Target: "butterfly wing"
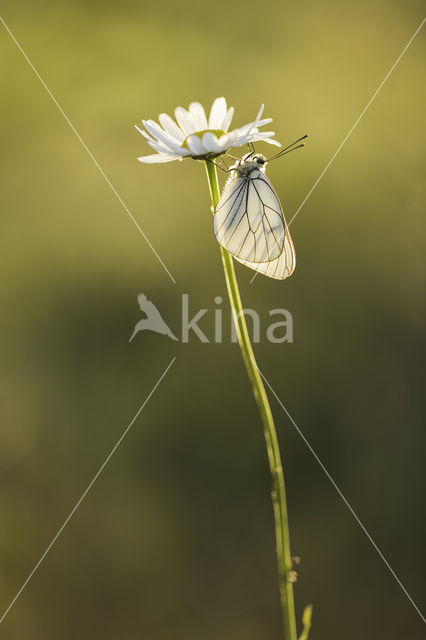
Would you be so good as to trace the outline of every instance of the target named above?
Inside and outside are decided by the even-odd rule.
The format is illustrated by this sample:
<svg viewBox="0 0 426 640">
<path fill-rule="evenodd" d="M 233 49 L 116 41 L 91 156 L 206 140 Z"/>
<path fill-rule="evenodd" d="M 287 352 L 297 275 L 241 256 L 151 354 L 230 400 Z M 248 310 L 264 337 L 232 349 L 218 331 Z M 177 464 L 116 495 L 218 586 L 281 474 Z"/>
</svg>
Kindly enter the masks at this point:
<svg viewBox="0 0 426 640">
<path fill-rule="evenodd" d="M 219 243 L 241 262 L 258 263 L 267 263 L 279 257 L 283 252 L 285 244 L 285 222 L 280 202 L 268 178 L 261 171 L 255 170 L 248 176 L 241 177 L 237 175 L 229 180 L 225 187 L 215 212 L 214 221 L 214 228 L 216 237 Z"/>
<path fill-rule="evenodd" d="M 288 228 L 286 227 L 283 253 L 277 259 L 264 263 L 257 263 L 245 261 L 238 258 L 236 259 L 246 266 L 264 275 L 274 279 L 283 280 L 289 277 L 294 271 L 296 264 L 296 257 L 295 250 Z"/>
</svg>

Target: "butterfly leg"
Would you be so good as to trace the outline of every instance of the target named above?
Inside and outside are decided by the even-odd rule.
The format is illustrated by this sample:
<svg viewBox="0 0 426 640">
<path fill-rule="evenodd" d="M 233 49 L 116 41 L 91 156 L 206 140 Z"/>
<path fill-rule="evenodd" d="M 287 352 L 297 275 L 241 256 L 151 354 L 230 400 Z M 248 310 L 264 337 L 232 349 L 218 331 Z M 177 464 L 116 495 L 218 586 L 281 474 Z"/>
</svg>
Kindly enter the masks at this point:
<svg viewBox="0 0 426 640">
<path fill-rule="evenodd" d="M 226 168 L 225 168 L 221 166 L 221 165 L 214 161 L 210 159 L 207 161 L 210 162 L 219 168 L 223 171 L 225 172 L 229 172 L 233 170 Z"/>
<path fill-rule="evenodd" d="M 225 168 L 225 170 L 229 171 L 229 168 L 225 161 L 223 157 L 221 157 L 221 160 Z"/>
</svg>

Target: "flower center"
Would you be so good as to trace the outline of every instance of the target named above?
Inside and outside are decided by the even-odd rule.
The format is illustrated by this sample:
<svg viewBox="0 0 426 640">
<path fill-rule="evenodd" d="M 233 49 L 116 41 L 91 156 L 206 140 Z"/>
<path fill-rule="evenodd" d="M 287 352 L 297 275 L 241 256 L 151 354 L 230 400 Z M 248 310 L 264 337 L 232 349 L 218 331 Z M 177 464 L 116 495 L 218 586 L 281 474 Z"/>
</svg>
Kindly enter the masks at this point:
<svg viewBox="0 0 426 640">
<path fill-rule="evenodd" d="M 198 136 L 201 141 L 203 136 L 206 133 L 210 132 L 217 136 L 217 138 L 219 138 L 223 135 L 227 133 L 226 132 L 222 130 L 212 129 L 208 129 L 206 130 L 205 130 L 194 132 L 188 135 L 182 143 L 181 146 L 183 148 L 189 149 L 188 144 L 188 138 L 192 136 Z"/>
</svg>

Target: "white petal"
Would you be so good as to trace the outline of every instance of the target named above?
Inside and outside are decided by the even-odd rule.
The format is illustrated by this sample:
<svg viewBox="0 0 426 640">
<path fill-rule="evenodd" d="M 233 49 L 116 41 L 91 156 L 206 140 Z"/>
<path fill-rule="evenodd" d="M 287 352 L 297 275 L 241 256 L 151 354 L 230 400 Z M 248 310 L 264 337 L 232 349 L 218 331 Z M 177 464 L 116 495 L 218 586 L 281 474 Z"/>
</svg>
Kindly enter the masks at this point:
<svg viewBox="0 0 426 640">
<path fill-rule="evenodd" d="M 251 132 L 246 132 L 246 133 L 238 135 L 234 141 L 232 145 L 234 147 L 240 147 L 244 144 L 248 144 L 249 142 L 253 142 L 258 139 L 258 134 L 256 131 L 255 133 Z"/>
<path fill-rule="evenodd" d="M 234 131 L 227 135 L 229 135 L 229 140 L 227 144 L 227 149 L 231 149 L 233 147 L 239 146 L 236 142 L 238 138 L 238 131 Z"/>
<path fill-rule="evenodd" d="M 216 135 L 211 132 L 207 132 L 203 135 L 202 142 L 203 146 L 206 152 L 208 153 L 212 152 L 216 153 L 221 151 Z"/>
<path fill-rule="evenodd" d="M 250 137 L 246 136 L 237 136 L 233 141 L 232 146 L 235 147 L 242 146 L 245 144 L 246 144 L 251 141 Z"/>
<path fill-rule="evenodd" d="M 191 152 L 187 149 L 180 146 L 178 152 L 171 151 L 169 147 L 167 147 L 160 142 L 156 141 L 148 141 L 148 144 L 156 151 L 161 154 L 183 156 L 190 156 Z"/>
<path fill-rule="evenodd" d="M 254 132 L 258 132 L 258 129 L 255 127 L 253 127 L 253 123 L 251 123 L 239 129 L 235 130 L 238 134 L 239 137 L 249 135 L 249 134 Z"/>
<path fill-rule="evenodd" d="M 168 114 L 163 113 L 159 115 L 159 119 L 160 123 L 165 130 L 167 132 L 177 140 L 181 143 L 185 138 L 185 134 Z"/>
<path fill-rule="evenodd" d="M 187 138 L 187 144 L 192 154 L 197 155 L 204 155 L 205 152 L 199 136 L 195 135 L 192 135 Z"/>
<path fill-rule="evenodd" d="M 272 119 L 264 119 L 262 120 L 253 122 L 246 125 L 240 129 L 240 132 L 258 132 L 258 128 L 272 122 Z"/>
<path fill-rule="evenodd" d="M 258 132 L 258 129 L 250 130 L 248 129 L 248 125 L 242 128 L 243 129 L 236 130 L 232 133 L 235 135 L 235 139 L 233 141 L 233 146 L 240 146 L 247 143 L 255 137 Z"/>
<path fill-rule="evenodd" d="M 148 140 L 148 145 L 152 147 L 153 149 L 159 153 L 163 153 L 168 154 L 174 153 L 169 147 L 162 143 L 158 141 L 150 140 L 149 142 Z"/>
<path fill-rule="evenodd" d="M 263 126 L 272 122 L 274 120 L 271 118 L 266 118 L 261 120 L 257 120 L 253 123 L 256 127 L 260 127 Z"/>
<path fill-rule="evenodd" d="M 227 111 L 227 106 L 225 98 L 221 97 L 216 99 L 213 104 L 210 112 L 209 123 L 209 129 L 223 129 L 223 125 L 226 117 Z"/>
<path fill-rule="evenodd" d="M 226 115 L 223 125 L 223 129 L 224 131 L 228 131 L 229 128 L 234 114 L 234 107 L 230 107 Z"/>
<path fill-rule="evenodd" d="M 185 109 L 181 107 L 177 107 L 175 110 L 175 116 L 177 121 L 179 125 L 186 135 L 186 136 L 191 134 L 195 132 L 196 130 L 192 121 L 188 113 Z"/>
<path fill-rule="evenodd" d="M 152 154 L 154 155 L 144 156 L 137 158 L 140 162 L 149 164 L 156 163 L 164 163 L 169 162 L 180 159 L 180 156 L 174 154 L 167 155 L 169 154 Z"/>
<path fill-rule="evenodd" d="M 237 130 L 238 134 L 238 140 L 243 139 L 244 141 L 246 137 L 251 135 L 258 134 L 258 126 L 262 126 L 271 122 L 271 119 L 265 119 L 258 122 L 253 122 L 248 124 Z M 239 143 L 242 144 L 244 143 Z"/>
<path fill-rule="evenodd" d="M 148 133 L 136 125 L 134 125 L 138 132 L 144 136 L 147 139 L 152 141 L 153 139 Z"/>
<path fill-rule="evenodd" d="M 259 133 L 255 135 L 258 135 L 260 139 L 261 138 L 271 137 L 275 135 L 275 132 L 273 131 L 269 131 L 267 132 L 263 131 L 261 132 L 257 132 Z"/>
<path fill-rule="evenodd" d="M 250 136 L 250 142 L 254 142 L 259 141 L 264 142 L 280 147 L 282 146 L 278 141 L 270 137 L 263 134 L 255 134 L 257 135 Z M 274 135 L 273 132 L 268 132 L 271 134 L 269 135 Z"/>
<path fill-rule="evenodd" d="M 263 141 L 269 144 L 271 144 L 279 147 L 283 146 L 277 140 L 270 138 L 265 138 Z"/>
<path fill-rule="evenodd" d="M 268 118 L 270 119 L 264 119 L 247 124 L 240 128 L 240 131 L 248 131 L 255 130 L 257 131 L 259 127 L 261 127 L 272 122 L 272 119 Z"/>
<path fill-rule="evenodd" d="M 220 149 L 225 151 L 231 147 L 231 136 L 227 134 L 223 134 L 218 140 L 218 144 L 220 148 Z"/>
<path fill-rule="evenodd" d="M 253 123 L 251 123 L 239 129 L 234 130 L 234 134 L 235 133 L 239 136 L 237 137 L 245 136 L 250 133 L 253 129 Z"/>
<path fill-rule="evenodd" d="M 256 118 L 256 121 L 260 120 L 261 117 L 263 113 L 264 109 L 264 104 L 262 104 L 259 110 L 258 114 Z"/>
<path fill-rule="evenodd" d="M 252 138 L 260 141 L 261 140 L 265 140 L 263 141 L 269 142 L 271 138 L 275 135 L 275 132 L 269 131 L 271 132 L 265 132 L 257 133 L 251 136 Z M 277 141 L 275 140 L 272 142 L 278 146 L 282 145 Z"/>
<path fill-rule="evenodd" d="M 200 103 L 196 102 L 192 102 L 189 106 L 189 113 L 195 126 L 197 127 L 196 131 L 201 131 L 207 129 L 208 127 L 206 115 L 204 109 Z"/>
<path fill-rule="evenodd" d="M 176 139 L 166 132 L 156 123 L 152 120 L 147 121 L 143 121 L 144 126 L 151 135 L 164 144 L 168 147 L 171 151 L 179 153 L 180 149 L 180 146 L 176 140 Z"/>
</svg>

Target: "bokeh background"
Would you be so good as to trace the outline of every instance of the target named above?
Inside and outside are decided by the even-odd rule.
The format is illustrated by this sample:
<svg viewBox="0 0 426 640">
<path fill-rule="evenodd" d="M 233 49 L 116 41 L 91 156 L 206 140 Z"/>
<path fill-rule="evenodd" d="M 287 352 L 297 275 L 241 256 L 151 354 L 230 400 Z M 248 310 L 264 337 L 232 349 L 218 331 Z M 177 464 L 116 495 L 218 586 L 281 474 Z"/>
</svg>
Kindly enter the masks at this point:
<svg viewBox="0 0 426 640">
<path fill-rule="evenodd" d="M 0 31 L 2 212 L 0 217 L 1 375 L 1 454 L 0 599 L 3 612 L 174 355 L 174 365 L 0 627 L 4 639 L 253 640 L 281 638 L 269 479 L 261 427 L 237 346 L 226 339 L 223 344 L 180 343 L 146 332 L 127 342 L 140 314 L 135 296 L 142 291 L 155 302 L 176 334 L 180 331 L 181 293 L 189 293 L 191 310 L 210 309 L 200 326 L 212 337 L 214 297 L 226 295 L 203 167 L 194 161 L 157 166 L 141 166 L 135 158 L 150 151 L 133 124 L 197 99 L 207 106 L 220 94 L 236 107 L 235 126 L 251 121 L 263 101 L 279 140 L 287 143 L 308 132 L 308 147 L 271 165 L 268 171 L 290 218 L 423 18 L 421 1 L 299 2 L 108 2 L 3 0 L 2 16 L 176 279 L 173 284 L 85 152 L 3 26 Z M 271 345 L 265 339 L 256 347 L 260 367 L 420 608 L 424 594 L 424 368 L 425 204 L 423 143 L 425 34 L 422 30 L 291 227 L 299 262 L 294 276 L 284 284 L 259 277 L 251 286 L 252 271 L 237 266 L 244 303 L 258 310 L 265 328 L 270 308 L 285 307 L 294 317 L 294 344 Z M 314 603 L 312 640 L 423 639 L 422 621 L 277 403 L 272 400 L 285 464 L 294 554 L 302 557 L 295 591 L 299 618 L 305 603 Z M 223 303 L 224 325 L 231 320 Z"/>
</svg>

